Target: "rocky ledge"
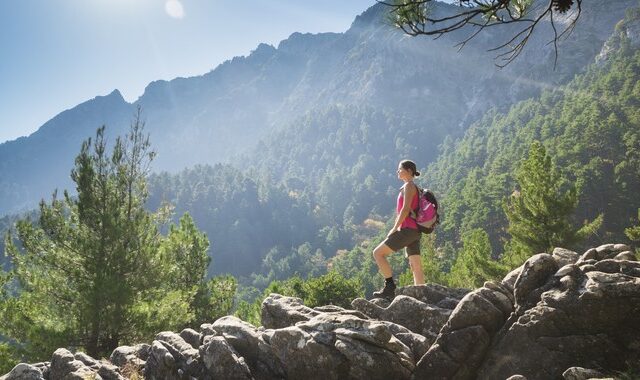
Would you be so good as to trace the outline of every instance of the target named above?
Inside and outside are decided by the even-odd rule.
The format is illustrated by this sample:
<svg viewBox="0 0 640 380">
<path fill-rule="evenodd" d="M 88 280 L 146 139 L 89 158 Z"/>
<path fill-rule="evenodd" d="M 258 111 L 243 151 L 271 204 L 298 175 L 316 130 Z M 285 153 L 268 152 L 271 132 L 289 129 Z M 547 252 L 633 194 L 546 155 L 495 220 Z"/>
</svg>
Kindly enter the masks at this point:
<svg viewBox="0 0 640 380">
<path fill-rule="evenodd" d="M 533 256 L 524 264 L 510 273 L 500 282 L 493 281 L 476 290 L 453 289 L 433 284 L 400 288 L 394 301 L 357 299 L 352 302 L 352 310 L 331 306 L 312 308 L 303 305 L 300 299 L 273 294 L 264 300 L 262 307 L 262 327 L 256 327 L 230 315 L 198 329 L 186 329 L 179 333 L 161 331 L 151 343 L 116 348 L 108 360 L 96 360 L 80 352 L 74 353 L 62 348 L 54 352 L 50 362 L 18 365 L 0 380 L 33 379 L 124 379 L 139 373 L 147 379 L 436 379 L 579 379 L 602 378 L 615 371 L 625 371 L 628 361 L 637 360 L 640 347 L 640 264 L 627 245 L 609 244 L 588 250 L 583 255 L 560 248 Z"/>
</svg>

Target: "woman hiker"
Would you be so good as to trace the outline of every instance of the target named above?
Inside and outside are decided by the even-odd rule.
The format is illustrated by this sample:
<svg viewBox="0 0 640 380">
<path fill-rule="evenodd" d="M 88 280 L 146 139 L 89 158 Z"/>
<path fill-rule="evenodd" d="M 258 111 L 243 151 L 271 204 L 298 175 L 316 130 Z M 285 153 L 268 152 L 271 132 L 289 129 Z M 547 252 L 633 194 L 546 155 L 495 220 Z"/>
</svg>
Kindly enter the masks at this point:
<svg viewBox="0 0 640 380">
<path fill-rule="evenodd" d="M 415 220 L 409 216 L 412 210 L 418 208 L 419 194 L 417 186 L 413 182 L 414 178 L 420 175 L 414 162 L 407 160 L 403 160 L 398 164 L 397 175 L 404 183 L 400 190 L 397 200 L 396 216 L 394 225 L 387 235 L 387 238 L 374 249 L 373 254 L 380 272 L 385 278 L 384 287 L 379 291 L 373 293 L 374 297 L 394 299 L 396 286 L 393 279 L 392 269 L 386 258 L 389 254 L 404 248 L 412 271 L 415 285 L 424 284 L 424 276 L 421 263 L 420 250 L 420 240 L 421 234 Z"/>
</svg>

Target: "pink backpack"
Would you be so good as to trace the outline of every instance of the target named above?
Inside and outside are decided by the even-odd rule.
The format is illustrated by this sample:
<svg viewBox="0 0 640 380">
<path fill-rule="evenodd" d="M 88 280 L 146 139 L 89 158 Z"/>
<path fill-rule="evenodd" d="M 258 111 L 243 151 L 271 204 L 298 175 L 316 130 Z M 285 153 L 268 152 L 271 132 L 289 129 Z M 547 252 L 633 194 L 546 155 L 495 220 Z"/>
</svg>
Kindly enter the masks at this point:
<svg viewBox="0 0 640 380">
<path fill-rule="evenodd" d="M 418 188 L 419 201 L 417 208 L 412 211 L 412 217 L 416 222 L 420 231 L 427 234 L 432 233 L 436 225 L 439 224 L 438 203 L 435 196 L 431 190 Z"/>
</svg>

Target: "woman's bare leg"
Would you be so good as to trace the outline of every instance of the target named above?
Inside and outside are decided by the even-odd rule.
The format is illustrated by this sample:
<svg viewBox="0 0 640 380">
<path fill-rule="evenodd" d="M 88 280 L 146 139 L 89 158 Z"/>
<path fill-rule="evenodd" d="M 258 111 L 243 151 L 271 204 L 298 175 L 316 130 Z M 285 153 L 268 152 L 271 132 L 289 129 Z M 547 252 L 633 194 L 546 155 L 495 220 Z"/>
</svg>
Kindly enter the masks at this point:
<svg viewBox="0 0 640 380">
<path fill-rule="evenodd" d="M 374 249 L 373 254 L 375 260 L 379 268 L 380 273 L 386 278 L 392 277 L 392 269 L 386 258 L 387 255 L 393 253 L 393 250 L 385 244 L 382 243 Z"/>
<path fill-rule="evenodd" d="M 409 262 L 413 275 L 414 281 L 414 285 L 420 285 L 424 284 L 424 275 L 421 263 L 421 257 L 418 253 L 418 255 L 413 255 L 409 256 Z"/>
</svg>

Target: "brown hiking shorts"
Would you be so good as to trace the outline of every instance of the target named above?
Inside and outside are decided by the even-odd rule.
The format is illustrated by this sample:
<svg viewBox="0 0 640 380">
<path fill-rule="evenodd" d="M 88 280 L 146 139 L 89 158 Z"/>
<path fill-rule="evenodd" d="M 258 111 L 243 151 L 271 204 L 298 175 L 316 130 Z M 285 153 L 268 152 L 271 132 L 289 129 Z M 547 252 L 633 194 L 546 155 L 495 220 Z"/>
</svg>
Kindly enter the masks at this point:
<svg viewBox="0 0 640 380">
<path fill-rule="evenodd" d="M 394 251 L 398 251 L 403 248 L 405 248 L 405 253 L 407 257 L 414 255 L 420 255 L 420 243 L 421 233 L 418 229 L 405 228 L 394 232 L 385 239 L 383 243 Z"/>
</svg>

